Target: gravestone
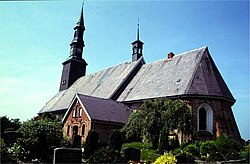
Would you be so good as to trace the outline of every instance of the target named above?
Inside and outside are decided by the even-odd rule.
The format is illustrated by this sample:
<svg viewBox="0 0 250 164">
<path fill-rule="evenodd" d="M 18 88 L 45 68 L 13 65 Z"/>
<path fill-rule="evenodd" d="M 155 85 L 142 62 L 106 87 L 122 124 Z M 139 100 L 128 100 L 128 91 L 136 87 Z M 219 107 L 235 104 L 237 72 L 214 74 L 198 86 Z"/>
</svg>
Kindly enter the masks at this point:
<svg viewBox="0 0 250 164">
<path fill-rule="evenodd" d="M 22 137 L 22 133 L 17 131 L 5 131 L 3 135 L 3 138 L 7 146 L 8 144 L 8 146 L 15 143 L 17 139 Z"/>
<path fill-rule="evenodd" d="M 140 156 L 141 152 L 140 149 L 132 148 L 124 148 L 125 160 L 128 161 L 132 160 L 133 161 L 140 161 Z"/>
<path fill-rule="evenodd" d="M 54 151 L 53 164 L 64 163 L 82 163 L 82 150 L 78 148 L 58 148 L 54 149 Z"/>
<path fill-rule="evenodd" d="M 81 146 L 81 136 L 79 135 L 74 135 L 72 139 L 72 144 L 73 148 L 80 148 Z"/>
</svg>

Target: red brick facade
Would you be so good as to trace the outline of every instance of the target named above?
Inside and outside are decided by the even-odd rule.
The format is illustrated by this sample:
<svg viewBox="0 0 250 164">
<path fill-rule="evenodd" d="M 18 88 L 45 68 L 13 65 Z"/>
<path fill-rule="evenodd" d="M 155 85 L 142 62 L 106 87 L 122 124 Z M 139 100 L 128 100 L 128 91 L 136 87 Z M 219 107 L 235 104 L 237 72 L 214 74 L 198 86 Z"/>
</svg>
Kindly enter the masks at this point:
<svg viewBox="0 0 250 164">
<path fill-rule="evenodd" d="M 109 136 L 112 130 L 117 129 L 119 129 L 124 125 L 120 123 L 115 123 L 102 121 L 98 120 L 94 120 L 88 116 L 86 109 L 82 106 L 79 100 L 75 100 L 69 110 L 70 112 L 66 114 L 66 118 L 64 119 L 63 126 L 63 133 L 64 137 L 66 137 L 72 139 L 74 135 L 80 135 L 81 137 L 81 143 L 85 142 L 87 135 L 90 130 L 94 130 L 98 132 L 99 136 L 99 142 L 103 143 L 107 143 L 109 138 Z"/>
<path fill-rule="evenodd" d="M 84 110 L 84 109 L 81 105 L 78 100 L 74 102 L 70 109 L 70 112 L 64 123 L 63 127 L 63 131 L 64 137 L 68 137 L 68 138 L 72 139 L 73 135 L 73 133 L 75 133 L 75 135 L 80 135 L 82 138 L 82 142 L 85 141 L 86 138 L 89 130 L 91 130 L 91 122 Z M 77 130 L 77 132 L 74 132 L 74 131 L 74 127 L 78 127 Z"/>
<path fill-rule="evenodd" d="M 236 141 L 240 142 L 241 140 L 240 134 L 232 112 L 232 108 L 233 103 L 225 100 L 220 99 L 202 98 L 185 98 L 181 99 L 186 102 L 191 108 L 192 110 L 193 120 L 193 128 L 195 132 L 194 136 L 194 139 L 203 140 L 208 140 L 213 139 L 223 134 L 224 136 L 231 135 Z M 199 130 L 198 127 L 198 119 L 199 115 L 198 110 L 203 106 L 207 106 L 211 108 L 212 112 L 212 128 L 211 132 L 210 132 L 206 130 Z M 137 109 L 138 109 L 142 103 L 143 102 L 137 102 L 135 103 L 131 102 L 127 104 L 132 108 Z"/>
</svg>

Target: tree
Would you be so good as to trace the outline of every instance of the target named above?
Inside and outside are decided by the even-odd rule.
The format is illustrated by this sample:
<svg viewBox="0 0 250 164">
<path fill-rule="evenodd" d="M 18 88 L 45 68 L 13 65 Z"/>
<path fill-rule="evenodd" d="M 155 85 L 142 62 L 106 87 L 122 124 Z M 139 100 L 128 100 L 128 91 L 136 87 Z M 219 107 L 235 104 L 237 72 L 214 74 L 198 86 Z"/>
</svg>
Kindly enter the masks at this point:
<svg viewBox="0 0 250 164">
<path fill-rule="evenodd" d="M 0 117 L 1 123 L 1 137 L 2 137 L 4 132 L 9 129 L 10 130 L 14 131 L 18 130 L 18 129 L 21 125 L 21 123 L 19 119 L 10 119 L 6 116 L 2 116 Z"/>
<path fill-rule="evenodd" d="M 30 160 L 36 158 L 43 162 L 52 162 L 53 152 L 56 147 L 60 147 L 60 144 L 63 139 L 63 136 L 62 129 L 60 121 L 54 120 L 56 121 L 45 119 L 43 120 L 30 120 L 23 123 L 19 129 L 19 131 L 23 134 L 23 138 L 19 138 L 11 150 L 15 153 L 16 152 L 17 157 L 21 160 L 26 158 L 26 160 Z M 23 150 L 21 151 L 18 150 Z"/>
<path fill-rule="evenodd" d="M 168 149 L 168 142 L 169 144 L 168 138 L 169 134 L 175 129 L 177 129 L 183 134 L 191 134 L 191 119 L 192 117 L 191 108 L 182 101 L 180 100 L 173 100 L 161 98 L 157 99 L 144 101 L 140 109 L 134 113 L 132 113 L 127 124 L 125 125 L 124 130 L 126 132 L 126 136 L 136 135 L 141 137 L 143 136 L 150 140 L 151 140 L 153 148 L 159 148 L 159 153 L 163 154 L 164 150 Z"/>
<path fill-rule="evenodd" d="M 118 150 L 120 152 L 122 147 L 123 141 L 122 135 L 120 131 L 118 130 L 113 130 L 110 136 L 109 141 L 109 148 L 114 150 Z"/>
<path fill-rule="evenodd" d="M 142 129 L 143 125 L 142 125 L 144 117 L 144 113 L 140 110 L 131 114 L 129 118 L 127 123 L 121 130 L 124 134 L 125 132 L 126 141 L 133 142 L 137 142 L 142 140 Z"/>
<path fill-rule="evenodd" d="M 84 158 L 87 159 L 91 156 L 90 155 L 94 154 L 97 149 L 98 151 L 98 144 L 99 136 L 98 132 L 94 131 L 90 131 L 89 130 L 88 135 L 86 139 L 86 141 L 84 145 Z"/>
</svg>

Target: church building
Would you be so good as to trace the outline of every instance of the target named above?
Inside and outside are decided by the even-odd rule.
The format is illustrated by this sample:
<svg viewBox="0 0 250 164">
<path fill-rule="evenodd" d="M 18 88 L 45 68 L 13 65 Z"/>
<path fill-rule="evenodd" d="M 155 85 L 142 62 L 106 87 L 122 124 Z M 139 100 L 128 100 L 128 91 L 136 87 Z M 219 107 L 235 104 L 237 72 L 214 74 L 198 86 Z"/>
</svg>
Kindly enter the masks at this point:
<svg viewBox="0 0 250 164">
<path fill-rule="evenodd" d="M 108 136 L 111 130 L 120 128 L 126 123 L 131 112 L 135 109 L 139 109 L 144 100 L 159 98 L 181 99 L 191 106 L 193 118 L 193 126 L 196 133 L 193 139 L 212 139 L 222 135 L 231 135 L 235 140 L 240 141 L 241 137 L 232 111 L 232 107 L 236 101 L 233 96 L 216 66 L 209 52 L 208 47 L 203 47 L 199 48 L 179 54 L 169 53 L 164 59 L 150 63 L 145 63 L 143 55 L 143 43 L 139 37 L 139 26 L 138 24 L 137 38 L 132 44 L 132 53 L 131 60 L 88 75 L 86 73 L 87 62 L 84 60 L 83 55 L 84 42 L 83 38 L 85 30 L 83 12 L 83 7 L 80 16 L 74 28 L 74 34 L 73 39 L 70 45 L 70 54 L 67 60 L 62 63 L 63 67 L 59 91 L 55 96 L 48 101 L 38 114 L 52 114 L 62 118 L 64 135 L 72 138 L 73 135 L 81 135 L 84 142 L 89 130 L 95 130 L 100 134 L 100 138 L 103 142 L 107 141 Z"/>
</svg>

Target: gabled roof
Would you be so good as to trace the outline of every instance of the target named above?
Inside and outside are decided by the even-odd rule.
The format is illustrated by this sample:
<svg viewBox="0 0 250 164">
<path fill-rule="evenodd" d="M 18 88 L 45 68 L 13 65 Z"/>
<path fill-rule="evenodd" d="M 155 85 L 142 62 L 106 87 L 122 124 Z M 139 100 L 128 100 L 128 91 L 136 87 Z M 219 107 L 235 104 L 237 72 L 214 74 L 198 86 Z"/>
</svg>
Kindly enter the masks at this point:
<svg viewBox="0 0 250 164">
<path fill-rule="evenodd" d="M 168 97 L 193 96 L 201 96 L 218 97 L 225 98 L 231 101 L 235 101 L 233 97 L 226 85 L 223 79 L 215 65 L 208 51 L 207 47 L 204 47 L 197 49 L 180 54 L 175 56 L 170 60 L 166 59 L 143 65 L 139 71 L 133 79 L 125 89 L 118 99 L 118 101 L 132 101 L 141 100 L 160 97 Z"/>
<path fill-rule="evenodd" d="M 77 93 L 108 99 L 109 98 L 122 102 L 141 101 L 147 99 L 162 97 L 195 97 L 218 98 L 226 100 L 234 103 L 235 100 L 222 77 L 219 72 L 210 55 L 207 47 L 203 47 L 195 50 L 185 52 L 174 56 L 171 60 L 165 59 L 148 64 L 144 64 L 143 58 L 134 62 L 127 62 L 80 78 L 68 89 L 57 93 L 39 112 L 40 113 L 62 110 L 66 110 L 69 106 L 71 99 Z"/>
<path fill-rule="evenodd" d="M 110 99 L 106 99 L 89 96 L 80 94 L 76 94 L 71 103 L 71 105 L 76 101 L 76 99 L 80 101 L 80 103 L 83 107 L 88 117 L 89 116 L 92 122 L 93 121 L 101 121 L 117 123 L 126 123 L 130 114 L 131 114 L 131 110 L 125 105 L 124 104 Z M 70 106 L 67 111 L 63 119 L 63 123 L 64 122 L 70 113 L 71 110 L 71 106 Z"/>
<path fill-rule="evenodd" d="M 76 93 L 98 97 L 107 99 L 111 97 L 114 93 L 120 86 L 120 85 L 134 69 L 134 67 L 138 65 L 136 64 L 140 61 L 137 61 L 133 62 L 127 62 L 111 67 L 95 73 L 79 78 L 71 87 L 66 90 L 61 91 L 56 94 L 52 99 L 48 101 L 44 107 L 38 112 L 40 113 L 51 112 L 56 111 L 69 109 L 68 108 L 72 99 Z"/>
</svg>

